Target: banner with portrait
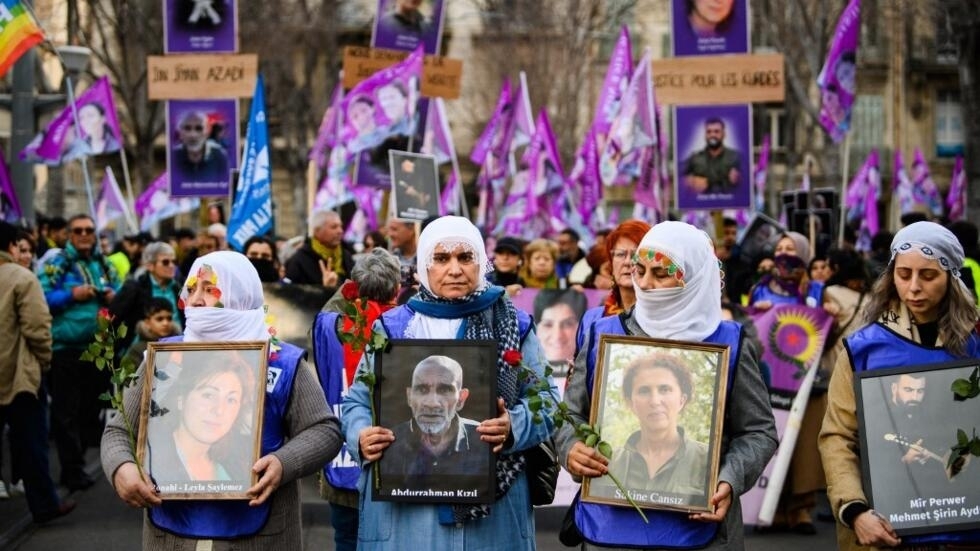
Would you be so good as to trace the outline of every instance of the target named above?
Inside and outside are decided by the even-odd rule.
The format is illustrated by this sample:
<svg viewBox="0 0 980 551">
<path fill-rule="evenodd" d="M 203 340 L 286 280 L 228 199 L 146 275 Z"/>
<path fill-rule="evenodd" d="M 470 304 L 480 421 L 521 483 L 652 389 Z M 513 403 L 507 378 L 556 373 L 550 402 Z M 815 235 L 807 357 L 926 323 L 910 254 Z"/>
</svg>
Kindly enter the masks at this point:
<svg viewBox="0 0 980 551">
<path fill-rule="evenodd" d="M 662 340 L 649 338 L 602 335 L 600 339 L 590 422 L 613 449 L 608 471 L 623 485 L 622 490 L 607 476 L 585 479 L 582 488 L 582 501 L 630 506 L 627 496 L 641 507 L 692 512 L 712 510 L 709 500 L 717 485 L 723 420 L 729 372 L 729 347 L 712 344 Z M 674 448 L 675 452 L 653 470 L 645 456 L 652 449 Z"/>
<path fill-rule="evenodd" d="M 377 14 L 374 24 L 371 47 L 406 51 L 412 51 L 421 45 L 425 54 L 436 55 L 440 52 L 442 29 L 444 15 L 443 0 L 421 0 L 413 2 L 407 2 L 399 0 L 377 0 Z"/>
<path fill-rule="evenodd" d="M 137 447 L 137 453 L 143 467 L 158 488 L 161 499 L 248 499 L 247 490 L 258 481 L 252 467 L 260 456 L 265 395 L 279 383 L 281 369 L 267 366 L 268 341 L 249 342 L 152 342 L 148 344 L 143 396 L 141 400 Z"/>
<path fill-rule="evenodd" d="M 857 372 L 855 381 L 864 491 L 872 507 L 889 521 L 899 536 L 915 534 L 946 533 L 980 527 L 980 465 L 970 453 L 970 440 L 975 437 L 980 413 L 980 398 L 960 398 L 954 392 L 955 387 L 975 385 L 980 362 L 973 358 L 942 364 L 912 366 Z"/>
<path fill-rule="evenodd" d="M 524 288 L 510 298 L 515 307 L 532 316 L 536 323 L 536 332 L 546 355 L 554 370 L 553 376 L 564 378 L 568 372 L 568 363 L 574 360 L 576 341 L 580 321 L 586 310 L 603 304 L 610 291 L 595 289 L 544 289 Z M 565 385 L 556 382 L 560 389 Z"/>
<path fill-rule="evenodd" d="M 391 429 L 396 437 L 374 466 L 375 499 L 385 501 L 488 504 L 495 500 L 495 459 L 491 444 L 482 441 L 475 428 L 484 420 L 497 417 L 497 345 L 495 341 L 470 340 L 392 339 L 386 351 L 375 355 L 374 410 L 378 425 Z"/>
<path fill-rule="evenodd" d="M 751 104 L 738 105 L 686 106 L 674 106 L 674 165 L 676 207 L 683 210 L 690 209 L 716 210 L 723 209 L 749 209 L 752 205 L 753 178 L 752 173 L 752 135 Z"/>
<path fill-rule="evenodd" d="M 439 214 L 439 205 L 440 193 L 435 156 L 399 151 L 389 151 L 390 159 L 392 185 L 391 192 L 394 202 L 394 210 L 397 218 L 404 220 L 423 220 Z"/>
<path fill-rule="evenodd" d="M 234 53 L 238 51 L 238 13 L 236 0 L 165 0 L 163 4 L 164 16 L 164 54 L 184 53 Z"/>
<path fill-rule="evenodd" d="M 168 100 L 166 110 L 167 132 L 167 173 L 170 179 L 170 197 L 208 197 L 229 195 L 231 171 L 238 168 L 239 137 L 238 132 L 238 101 L 234 99 L 207 99 L 203 100 Z"/>
<path fill-rule="evenodd" d="M 711 55 L 748 53 L 750 44 L 749 37 L 750 14 L 748 0 L 671 0 L 671 20 L 673 56 Z"/>
</svg>

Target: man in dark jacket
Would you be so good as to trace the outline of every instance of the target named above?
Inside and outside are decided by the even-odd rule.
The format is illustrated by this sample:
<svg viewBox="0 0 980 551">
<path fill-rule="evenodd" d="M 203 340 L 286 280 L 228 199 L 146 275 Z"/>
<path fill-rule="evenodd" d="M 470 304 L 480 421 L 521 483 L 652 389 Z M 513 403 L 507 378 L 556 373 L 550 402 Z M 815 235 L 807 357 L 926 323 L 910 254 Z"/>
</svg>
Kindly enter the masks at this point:
<svg viewBox="0 0 980 551">
<path fill-rule="evenodd" d="M 295 284 L 320 285 L 331 288 L 339 286 L 348 279 L 354 264 L 352 253 L 346 247 L 342 240 L 344 230 L 340 216 L 337 212 L 325 210 L 314 212 L 310 218 L 309 224 L 313 231 L 313 236 L 305 241 L 303 245 L 286 263 L 286 279 Z"/>
</svg>

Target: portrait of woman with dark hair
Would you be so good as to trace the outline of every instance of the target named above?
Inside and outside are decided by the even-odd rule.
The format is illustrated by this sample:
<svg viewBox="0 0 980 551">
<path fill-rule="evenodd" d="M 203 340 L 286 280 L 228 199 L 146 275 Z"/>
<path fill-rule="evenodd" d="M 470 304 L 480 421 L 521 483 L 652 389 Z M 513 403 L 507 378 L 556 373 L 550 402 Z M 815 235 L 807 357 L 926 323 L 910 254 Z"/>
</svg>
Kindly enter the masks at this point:
<svg viewBox="0 0 980 551">
<path fill-rule="evenodd" d="M 250 436 L 255 405 L 256 385 L 254 369 L 237 354 L 185 353 L 184 358 L 201 358 L 203 362 L 184 366 L 158 405 L 157 416 L 151 416 L 148 454 L 150 472 L 159 485 L 169 482 L 249 480 L 252 459 Z"/>
<path fill-rule="evenodd" d="M 685 4 L 687 17 L 693 31 L 698 37 L 711 37 L 725 34 L 734 19 L 734 0 L 686 0 Z"/>
</svg>

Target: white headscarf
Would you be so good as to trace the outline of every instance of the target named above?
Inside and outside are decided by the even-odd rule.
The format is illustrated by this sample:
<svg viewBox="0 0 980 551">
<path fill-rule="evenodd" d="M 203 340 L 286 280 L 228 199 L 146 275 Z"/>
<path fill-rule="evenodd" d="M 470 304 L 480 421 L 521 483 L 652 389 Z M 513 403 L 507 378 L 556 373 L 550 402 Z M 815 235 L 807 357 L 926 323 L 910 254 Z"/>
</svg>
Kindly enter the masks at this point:
<svg viewBox="0 0 980 551">
<path fill-rule="evenodd" d="M 653 258 L 659 254 L 663 256 L 664 266 L 673 265 L 679 272 L 684 285 L 675 288 L 642 290 L 633 278 L 637 302 L 633 315 L 644 332 L 651 337 L 676 340 L 700 341 L 714 333 L 721 321 L 721 272 L 712 242 L 706 233 L 689 224 L 681 222 L 663 222 L 654 226 L 642 239 L 635 253 L 641 257 Z"/>
<path fill-rule="evenodd" d="M 468 246 L 476 254 L 479 269 L 477 290 L 482 289 L 488 285 L 486 278 L 490 265 L 482 237 L 479 231 L 467 218 L 455 216 L 443 216 L 429 223 L 419 236 L 418 250 L 416 258 L 418 279 L 421 285 L 431 292 L 428 279 L 428 270 L 432 265 L 433 254 L 436 246 L 441 244 L 446 250 L 451 251 L 460 245 Z"/>
<path fill-rule="evenodd" d="M 240 253 L 229 251 L 217 251 L 195 259 L 180 296 L 185 305 L 186 326 L 183 337 L 186 342 L 209 341 L 264 341 L 270 338 L 267 325 L 262 285 L 256 270 L 248 259 Z M 193 307 L 188 304 L 189 289 L 202 277 L 215 277 L 217 286 L 221 293 L 220 298 L 221 307 Z"/>
</svg>

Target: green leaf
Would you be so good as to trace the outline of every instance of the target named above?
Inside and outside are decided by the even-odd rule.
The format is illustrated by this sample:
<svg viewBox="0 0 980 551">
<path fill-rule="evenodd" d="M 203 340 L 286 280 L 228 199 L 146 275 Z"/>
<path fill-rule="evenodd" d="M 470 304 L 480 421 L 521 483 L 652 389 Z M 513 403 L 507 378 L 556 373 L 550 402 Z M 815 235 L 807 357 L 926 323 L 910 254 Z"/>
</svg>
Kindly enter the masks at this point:
<svg viewBox="0 0 980 551">
<path fill-rule="evenodd" d="M 589 424 L 585 423 L 582 423 L 578 425 L 577 430 L 584 433 L 589 434 L 593 432 L 592 428 Z"/>
<path fill-rule="evenodd" d="M 534 424 L 539 424 L 543 422 L 543 419 L 540 413 L 535 412 L 532 416 L 532 420 Z"/>
<path fill-rule="evenodd" d="M 963 447 L 967 446 L 969 442 L 969 438 L 963 429 L 957 429 L 957 440 L 958 446 Z"/>
<path fill-rule="evenodd" d="M 585 441 L 586 446 L 593 448 L 595 447 L 599 440 L 599 436 L 593 433 L 589 434 Z"/>
<path fill-rule="evenodd" d="M 125 339 L 128 332 L 128 328 L 125 323 L 121 323 L 118 328 L 116 337 L 120 339 Z"/>
<path fill-rule="evenodd" d="M 99 397 L 100 400 L 108 402 L 112 402 L 113 400 L 112 394 L 111 396 L 109 392 L 103 392 Z"/>
<path fill-rule="evenodd" d="M 106 362 L 104 358 L 100 357 L 99 357 L 94 358 L 94 359 L 96 366 L 99 370 L 103 370 L 106 366 Z"/>
<path fill-rule="evenodd" d="M 608 459 L 612 459 L 611 458 L 613 451 L 611 446 L 609 443 L 602 441 L 604 442 L 599 442 L 597 449 L 602 455 Z"/>
<path fill-rule="evenodd" d="M 965 379 L 957 379 L 951 384 L 951 389 L 957 399 L 964 399 L 968 397 L 973 387 L 969 381 Z"/>
<path fill-rule="evenodd" d="M 969 453 L 975 456 L 980 457 L 980 439 L 974 438 L 971 442 L 969 449 Z"/>
</svg>

